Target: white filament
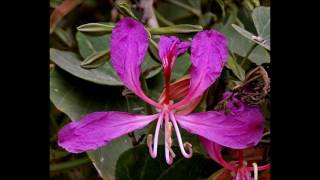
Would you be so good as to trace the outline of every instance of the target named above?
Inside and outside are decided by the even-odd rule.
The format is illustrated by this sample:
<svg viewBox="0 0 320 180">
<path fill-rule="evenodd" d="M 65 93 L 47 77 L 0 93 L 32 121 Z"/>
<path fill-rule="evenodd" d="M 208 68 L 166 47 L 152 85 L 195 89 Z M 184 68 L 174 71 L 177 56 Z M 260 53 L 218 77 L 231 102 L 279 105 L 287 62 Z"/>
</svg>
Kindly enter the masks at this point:
<svg viewBox="0 0 320 180">
<path fill-rule="evenodd" d="M 185 158 L 189 158 L 192 157 L 192 150 L 191 146 L 192 147 L 190 143 L 187 143 L 183 144 L 181 136 L 179 129 L 179 128 L 176 121 L 174 116 L 173 113 L 170 113 L 170 118 L 172 122 L 175 129 L 176 134 L 178 141 L 180 149 L 182 154 Z M 186 146 L 188 148 L 189 152 L 189 154 L 185 152 L 184 146 Z"/>
<path fill-rule="evenodd" d="M 171 154 L 170 151 L 172 151 L 171 147 L 172 145 L 171 133 L 172 131 L 172 125 L 169 121 L 169 118 L 167 114 L 165 116 L 165 156 L 167 164 L 171 165 L 173 161 L 173 157 L 174 158 Z"/>
<path fill-rule="evenodd" d="M 258 167 L 256 163 L 252 163 L 254 171 L 254 180 L 258 180 Z"/>
<path fill-rule="evenodd" d="M 161 113 L 157 122 L 156 128 L 155 132 L 154 141 L 153 140 L 154 143 L 152 143 L 152 134 L 148 135 L 147 139 L 148 149 L 149 147 L 149 152 L 152 158 L 156 158 L 157 154 L 158 141 L 159 131 L 162 124 L 163 118 L 163 113 Z M 153 148 L 152 149 L 152 144 L 153 144 Z"/>
</svg>

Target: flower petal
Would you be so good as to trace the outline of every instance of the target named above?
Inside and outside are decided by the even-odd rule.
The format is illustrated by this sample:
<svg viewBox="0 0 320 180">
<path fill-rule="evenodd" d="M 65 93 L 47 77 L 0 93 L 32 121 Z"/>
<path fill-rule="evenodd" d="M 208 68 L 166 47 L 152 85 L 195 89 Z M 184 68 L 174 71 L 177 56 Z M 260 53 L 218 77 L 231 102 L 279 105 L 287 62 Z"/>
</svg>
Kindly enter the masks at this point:
<svg viewBox="0 0 320 180">
<path fill-rule="evenodd" d="M 186 116 L 182 116 L 176 115 L 176 119 L 180 125 L 191 133 L 199 135 L 217 143 L 221 145 L 235 149 L 243 149 L 257 144 L 260 140 L 262 136 L 263 132 L 263 124 L 264 118 L 260 109 L 256 107 L 252 107 L 246 106 L 243 111 L 232 113 L 226 114 L 222 111 L 212 111 L 196 113 L 191 114 Z"/>
<path fill-rule="evenodd" d="M 144 94 L 141 88 L 140 78 L 141 70 L 140 66 L 143 62 L 148 46 L 148 34 L 143 25 L 135 20 L 131 18 L 124 18 L 116 24 L 115 28 L 113 28 L 111 38 L 111 60 L 113 67 L 116 71 L 122 81 L 128 88 L 145 101 L 155 106 L 159 107 L 159 105 Z"/>
<path fill-rule="evenodd" d="M 202 137 L 200 137 L 200 140 L 207 152 L 210 158 L 211 158 L 221 165 L 226 169 L 230 170 L 231 171 L 235 171 L 236 169 L 236 167 L 229 163 L 225 161 L 221 153 L 223 146 L 220 145 L 214 142 Z"/>
<path fill-rule="evenodd" d="M 162 61 L 164 61 L 164 59 L 168 59 L 168 57 L 177 57 L 187 51 L 191 44 L 190 43 L 186 41 L 182 41 L 178 38 L 174 36 L 166 37 L 168 36 L 160 36 L 159 44 L 158 45 L 159 51 L 159 55 Z"/>
<path fill-rule="evenodd" d="M 75 153 L 79 153 L 90 150 L 94 150 L 110 142 L 111 140 L 138 129 L 142 128 L 152 121 L 157 118 L 158 114 L 152 115 L 140 115 L 130 114 L 123 112 L 119 112 L 111 111 L 109 112 L 95 112 L 84 116 L 78 121 L 72 122 L 63 127 L 60 131 L 58 135 L 58 144 L 65 149 L 70 152 Z"/>
<path fill-rule="evenodd" d="M 170 100 L 175 100 L 173 101 L 179 100 L 186 96 L 188 94 L 190 81 L 190 76 L 189 74 L 182 77 L 176 81 L 170 84 Z M 202 96 L 200 96 L 190 101 L 184 105 L 180 106 L 179 107 L 175 109 L 176 114 L 183 115 L 189 114 L 190 113 L 198 106 L 202 99 Z M 159 98 L 159 103 L 163 103 L 165 99 L 165 97 L 166 87 L 162 92 Z"/>
<path fill-rule="evenodd" d="M 200 96 L 208 87 L 214 83 L 216 79 L 220 76 L 222 70 L 227 60 L 228 54 L 227 40 L 222 34 L 214 30 L 209 30 L 201 32 L 196 34 L 192 42 L 191 49 L 191 59 L 192 63 L 191 72 L 191 81 L 189 95 L 193 98 Z"/>
<path fill-rule="evenodd" d="M 166 37 L 168 36 L 160 36 L 159 45 L 158 44 L 159 51 L 159 55 L 162 62 L 162 64 L 164 72 L 166 87 L 169 86 L 171 74 L 172 74 L 172 70 L 175 63 L 176 59 L 179 55 L 183 53 L 189 48 L 190 44 L 189 42 L 185 42 L 181 40 L 174 36 Z"/>
</svg>

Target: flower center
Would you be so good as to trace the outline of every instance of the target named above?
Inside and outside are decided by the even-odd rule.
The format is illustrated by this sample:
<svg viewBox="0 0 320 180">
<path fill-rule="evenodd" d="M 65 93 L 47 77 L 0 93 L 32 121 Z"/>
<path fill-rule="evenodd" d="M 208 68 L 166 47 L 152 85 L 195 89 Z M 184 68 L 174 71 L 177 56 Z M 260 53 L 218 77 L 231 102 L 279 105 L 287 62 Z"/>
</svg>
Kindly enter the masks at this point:
<svg viewBox="0 0 320 180">
<path fill-rule="evenodd" d="M 153 139 L 153 135 L 149 134 L 147 138 L 147 143 L 149 150 L 149 152 L 152 158 L 156 158 L 157 154 L 158 139 L 160 127 L 162 126 L 164 120 L 165 143 L 165 155 L 167 164 L 172 164 L 174 157 L 175 159 L 175 154 L 172 148 L 173 142 L 172 136 L 173 126 L 176 133 L 176 135 L 182 155 L 186 158 L 188 158 L 192 157 L 192 145 L 188 142 L 183 143 L 180 131 L 174 115 L 174 111 L 170 110 L 170 106 L 173 102 L 171 101 L 169 105 L 165 104 L 161 110 L 159 118 L 157 122 L 154 138 L 154 141 Z M 185 148 L 188 149 L 188 154 L 185 150 Z"/>
</svg>

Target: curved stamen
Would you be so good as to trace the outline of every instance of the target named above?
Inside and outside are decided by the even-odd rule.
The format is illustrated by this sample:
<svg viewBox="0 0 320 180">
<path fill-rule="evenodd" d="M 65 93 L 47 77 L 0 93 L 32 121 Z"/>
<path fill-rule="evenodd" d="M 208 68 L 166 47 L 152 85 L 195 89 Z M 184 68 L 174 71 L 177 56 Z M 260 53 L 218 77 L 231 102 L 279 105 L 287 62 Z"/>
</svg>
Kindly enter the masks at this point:
<svg viewBox="0 0 320 180">
<path fill-rule="evenodd" d="M 147 143 L 149 150 L 149 152 L 152 158 L 156 158 L 157 154 L 158 141 L 159 131 L 162 124 L 163 118 L 163 113 L 161 113 L 157 122 L 157 124 L 155 132 L 154 143 L 152 141 L 152 134 L 149 134 L 147 138 Z M 153 147 L 152 149 L 152 145 L 153 143 Z"/>
<path fill-rule="evenodd" d="M 181 135 L 179 129 L 179 128 L 176 121 L 174 116 L 172 112 L 170 112 L 170 117 L 172 122 L 175 129 L 176 134 L 178 141 L 180 149 L 182 154 L 185 158 L 189 158 L 192 157 L 192 146 L 191 144 L 187 142 L 183 144 L 182 141 Z M 184 147 L 188 148 L 189 154 L 185 151 Z"/>
<path fill-rule="evenodd" d="M 260 166 L 258 166 L 258 170 L 261 171 L 270 169 L 270 163 L 268 163 L 268 164 Z M 252 171 L 255 169 L 252 167 L 248 167 L 249 170 Z"/>
<path fill-rule="evenodd" d="M 254 180 L 258 180 L 258 168 L 257 163 L 252 163 L 252 164 L 254 171 Z"/>
<path fill-rule="evenodd" d="M 165 156 L 167 164 L 171 165 L 173 161 L 173 159 L 175 156 L 171 148 L 172 144 L 171 134 L 172 130 L 172 125 L 169 121 L 169 118 L 167 114 L 165 116 Z"/>
</svg>

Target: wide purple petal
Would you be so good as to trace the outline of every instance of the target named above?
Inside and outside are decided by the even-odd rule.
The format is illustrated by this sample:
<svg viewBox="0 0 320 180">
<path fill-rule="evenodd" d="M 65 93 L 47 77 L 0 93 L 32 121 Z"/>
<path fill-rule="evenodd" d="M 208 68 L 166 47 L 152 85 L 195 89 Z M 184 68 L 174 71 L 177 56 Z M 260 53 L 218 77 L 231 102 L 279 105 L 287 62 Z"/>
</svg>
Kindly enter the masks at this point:
<svg viewBox="0 0 320 180">
<path fill-rule="evenodd" d="M 141 70 L 140 66 L 142 64 L 147 51 L 148 45 L 148 34 L 143 25 L 137 21 L 131 18 L 124 18 L 116 24 L 115 28 L 113 28 L 111 38 L 111 60 L 113 67 L 122 81 L 128 88 L 145 101 L 155 106 L 159 106 L 152 100 L 147 97 L 143 92 L 141 88 L 140 78 Z"/>
<path fill-rule="evenodd" d="M 167 59 L 168 56 L 173 56 L 177 57 L 187 51 L 191 44 L 190 43 L 186 41 L 182 41 L 178 38 L 174 36 L 166 37 L 168 36 L 160 36 L 160 39 L 158 44 L 159 54 L 160 57 L 162 61 L 165 59 Z"/>
<path fill-rule="evenodd" d="M 191 72 L 191 81 L 190 86 L 189 95 L 192 99 L 199 96 L 203 94 L 203 93 L 208 87 L 214 83 L 216 79 L 220 76 L 222 70 L 227 60 L 228 54 L 227 40 L 222 34 L 214 30 L 208 30 L 197 33 L 193 39 L 191 47 L 191 59 L 192 63 Z"/>
<path fill-rule="evenodd" d="M 263 123 L 264 119 L 263 115 L 261 111 L 258 107 L 252 107 L 246 106 L 242 111 L 226 114 L 222 111 L 212 111 L 196 113 L 191 114 L 186 116 L 175 115 L 178 122 L 182 127 L 190 132 L 201 136 L 217 143 L 221 145 L 235 149 L 243 149 L 257 144 L 260 140 L 262 136 L 263 132 Z"/>
<path fill-rule="evenodd" d="M 95 112 L 84 116 L 78 121 L 72 122 L 63 127 L 60 131 L 58 135 L 58 145 L 62 147 L 68 151 L 74 153 L 79 153 L 90 150 L 94 150 L 110 142 L 111 140 L 138 129 L 142 128 L 152 121 L 157 118 L 158 114 L 152 115 L 140 115 L 130 114 L 123 112 L 117 112 L 111 111 L 109 112 Z"/>
</svg>

